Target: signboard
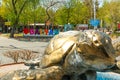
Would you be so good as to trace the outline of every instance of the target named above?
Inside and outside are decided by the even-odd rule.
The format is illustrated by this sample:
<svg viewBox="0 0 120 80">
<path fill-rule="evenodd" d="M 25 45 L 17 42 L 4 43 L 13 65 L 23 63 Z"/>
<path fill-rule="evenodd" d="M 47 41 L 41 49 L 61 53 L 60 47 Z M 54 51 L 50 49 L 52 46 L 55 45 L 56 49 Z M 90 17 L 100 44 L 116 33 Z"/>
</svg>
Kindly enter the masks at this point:
<svg viewBox="0 0 120 80">
<path fill-rule="evenodd" d="M 11 25 L 11 22 L 5 22 L 6 27 L 7 26 Z"/>
<path fill-rule="evenodd" d="M 100 23 L 100 21 L 96 19 L 94 20 L 95 19 L 91 19 L 90 22 L 91 26 L 97 27 Z"/>
</svg>

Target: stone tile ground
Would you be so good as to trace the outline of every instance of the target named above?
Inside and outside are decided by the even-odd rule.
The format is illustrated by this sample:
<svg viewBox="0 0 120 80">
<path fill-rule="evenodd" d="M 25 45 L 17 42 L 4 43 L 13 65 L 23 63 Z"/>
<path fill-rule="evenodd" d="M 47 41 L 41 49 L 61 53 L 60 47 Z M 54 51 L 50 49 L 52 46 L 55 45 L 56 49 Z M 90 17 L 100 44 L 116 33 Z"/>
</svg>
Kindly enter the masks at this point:
<svg viewBox="0 0 120 80">
<path fill-rule="evenodd" d="M 42 56 L 44 52 L 45 48 L 48 43 L 49 42 L 37 42 L 39 41 L 33 42 L 21 41 L 9 38 L 4 37 L 0 37 L 0 63 L 3 64 L 13 63 L 13 60 L 9 58 L 4 56 L 3 53 L 6 53 L 4 52 L 14 50 L 23 49 L 27 49 L 38 52 L 40 56 Z"/>
</svg>

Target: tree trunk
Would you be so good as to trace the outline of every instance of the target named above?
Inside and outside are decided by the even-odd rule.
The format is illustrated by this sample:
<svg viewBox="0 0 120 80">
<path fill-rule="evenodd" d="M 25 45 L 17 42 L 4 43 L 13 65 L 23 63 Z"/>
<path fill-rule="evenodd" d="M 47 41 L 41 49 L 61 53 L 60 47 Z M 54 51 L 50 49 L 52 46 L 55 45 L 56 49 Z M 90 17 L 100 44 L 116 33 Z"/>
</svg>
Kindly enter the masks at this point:
<svg viewBox="0 0 120 80">
<path fill-rule="evenodd" d="M 19 16 L 17 16 L 17 19 L 16 17 L 14 24 L 13 22 L 13 26 L 11 30 L 10 37 L 10 38 L 14 38 L 14 35 L 15 29 L 18 24 L 19 20 Z"/>
<path fill-rule="evenodd" d="M 16 25 L 14 25 L 11 30 L 10 37 L 10 38 L 14 38 L 15 26 Z"/>
<path fill-rule="evenodd" d="M 51 18 L 49 12 L 48 13 L 49 8 L 49 6 L 46 10 L 46 13 L 48 17 L 46 21 L 45 22 L 45 27 L 48 26 L 47 23 L 50 19 Z"/>
<path fill-rule="evenodd" d="M 67 17 L 67 23 L 69 23 L 70 13 L 70 8 L 68 8 Z"/>
</svg>

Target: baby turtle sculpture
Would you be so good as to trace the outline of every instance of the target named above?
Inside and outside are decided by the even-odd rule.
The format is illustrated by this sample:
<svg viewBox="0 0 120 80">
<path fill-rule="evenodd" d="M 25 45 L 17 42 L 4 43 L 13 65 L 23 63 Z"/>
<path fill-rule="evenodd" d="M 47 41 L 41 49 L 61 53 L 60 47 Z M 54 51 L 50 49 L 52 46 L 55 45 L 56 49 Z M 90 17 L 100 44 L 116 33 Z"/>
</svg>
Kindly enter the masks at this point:
<svg viewBox="0 0 120 80">
<path fill-rule="evenodd" d="M 24 80 L 29 80 L 27 79 L 34 80 L 96 80 L 96 71 L 105 71 L 110 69 L 115 66 L 115 52 L 113 47 L 111 41 L 110 37 L 106 34 L 98 31 L 92 30 L 87 30 L 83 32 L 79 31 L 70 31 L 64 32 L 54 36 L 51 40 L 47 46 L 45 50 L 44 55 L 42 59 L 39 64 L 40 68 L 20 71 L 15 71 L 18 73 L 14 73 L 14 71 L 12 74 L 8 76 L 1 78 L 1 80 L 14 80 L 9 78 L 12 77 L 10 76 L 12 75 L 15 80 L 23 80 L 23 76 L 24 78 Z M 33 63 L 27 63 L 27 65 L 28 65 Z M 20 74 L 25 74 L 23 75 Z"/>
<path fill-rule="evenodd" d="M 72 76 L 71 79 L 72 80 L 79 80 L 79 75 L 84 74 L 85 74 L 87 80 L 96 80 L 96 71 L 104 71 L 111 68 L 115 65 L 115 54 L 114 49 L 112 45 L 111 40 L 107 34 L 98 31 L 92 30 L 86 30 L 85 32 L 75 31 L 70 31 L 61 33 L 55 36 L 52 39 L 49 43 L 45 50 L 45 54 L 42 60 L 41 61 L 40 65 L 42 68 L 46 68 L 52 66 L 61 66 L 64 70 L 66 75 L 68 75 Z"/>
</svg>

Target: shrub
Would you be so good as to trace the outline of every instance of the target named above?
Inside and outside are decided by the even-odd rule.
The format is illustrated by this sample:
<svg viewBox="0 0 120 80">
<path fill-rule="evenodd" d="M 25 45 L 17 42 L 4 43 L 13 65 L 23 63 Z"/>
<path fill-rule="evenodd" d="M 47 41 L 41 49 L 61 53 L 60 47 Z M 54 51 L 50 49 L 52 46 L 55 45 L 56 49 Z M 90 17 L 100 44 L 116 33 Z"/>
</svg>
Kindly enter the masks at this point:
<svg viewBox="0 0 120 80">
<path fill-rule="evenodd" d="M 8 57 L 14 60 L 14 63 L 17 63 L 19 59 L 28 60 L 33 59 L 37 57 L 37 54 L 35 53 L 32 52 L 34 51 L 28 50 L 22 49 L 24 50 L 18 50 L 8 51 L 4 53 L 4 56 Z"/>
<path fill-rule="evenodd" d="M 17 50 L 15 51 L 6 51 L 8 52 L 4 53 L 4 56 L 8 57 L 14 60 L 14 63 L 17 63 L 19 58 L 19 51 Z"/>
</svg>

